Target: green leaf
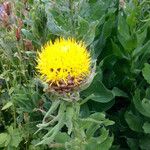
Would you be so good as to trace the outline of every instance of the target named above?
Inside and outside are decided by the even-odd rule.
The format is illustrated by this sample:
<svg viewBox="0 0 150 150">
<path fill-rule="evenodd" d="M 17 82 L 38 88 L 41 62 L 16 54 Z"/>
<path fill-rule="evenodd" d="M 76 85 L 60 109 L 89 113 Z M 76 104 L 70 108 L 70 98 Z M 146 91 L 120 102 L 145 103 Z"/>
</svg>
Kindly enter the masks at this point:
<svg viewBox="0 0 150 150">
<path fill-rule="evenodd" d="M 4 147 L 5 145 L 6 140 L 7 142 L 8 134 L 7 133 L 1 133 L 0 136 L 0 147 Z"/>
<path fill-rule="evenodd" d="M 129 27 L 126 21 L 125 16 L 124 16 L 121 14 L 119 14 L 118 21 L 118 33 L 119 31 L 118 36 L 118 38 L 120 42 L 126 51 L 129 52 L 133 51 L 137 46 L 137 39 L 136 34 L 133 34 L 133 32 L 130 36 L 130 32 Z"/>
<path fill-rule="evenodd" d="M 87 144 L 85 149 L 88 150 L 109 150 L 111 148 L 113 140 L 113 136 L 111 137 L 108 136 L 106 139 L 105 138 L 104 136 L 104 140 L 105 139 L 102 143 L 101 144 L 101 141 L 99 145 L 98 141 L 99 136 L 98 138 L 93 138 L 87 143 L 89 144 Z M 100 138 L 101 140 L 101 137 Z"/>
<path fill-rule="evenodd" d="M 89 150 L 109 150 L 111 148 L 113 140 L 114 139 L 112 135 L 111 137 L 107 136 L 108 134 L 107 133 L 103 133 L 103 134 L 107 134 L 103 136 L 105 138 L 101 140 L 103 141 L 104 142 L 98 141 L 98 138 L 100 137 L 96 138 L 91 138 L 86 146 L 86 148 L 84 149 Z M 100 141 L 101 139 L 102 138 L 99 139 Z M 105 137 L 106 136 L 108 137 Z"/>
<path fill-rule="evenodd" d="M 144 78 L 150 85 L 150 65 L 147 63 L 145 63 L 145 65 L 143 69 L 142 68 L 142 73 L 144 77 Z"/>
<path fill-rule="evenodd" d="M 139 145 L 138 140 L 130 138 L 127 138 L 127 143 L 131 150 L 139 150 L 139 148 L 138 143 Z"/>
<path fill-rule="evenodd" d="M 66 123 L 65 123 L 68 128 L 68 134 L 70 135 L 72 131 L 73 125 L 72 121 L 73 122 L 74 108 L 72 106 L 68 106 L 66 109 Z"/>
<path fill-rule="evenodd" d="M 150 134 L 150 123 L 149 122 L 145 122 L 143 126 L 144 132 Z"/>
<path fill-rule="evenodd" d="M 98 77 L 96 77 L 89 87 L 84 91 L 82 93 L 85 97 L 89 97 L 87 96 L 91 95 L 90 98 L 94 101 L 100 102 L 102 103 L 106 103 L 114 99 L 114 93 L 106 88 L 102 82 L 96 79 Z"/>
<path fill-rule="evenodd" d="M 145 98 L 141 101 L 143 102 L 141 103 L 143 107 L 145 110 L 145 111 L 149 112 L 150 108 L 150 100 Z"/>
<path fill-rule="evenodd" d="M 150 52 L 149 46 L 150 48 L 150 40 L 142 46 L 140 47 L 138 47 L 133 51 L 132 56 L 134 58 L 135 68 L 142 69 L 143 69 L 145 62 L 146 64 L 149 58 Z"/>
<path fill-rule="evenodd" d="M 64 36 L 68 35 L 68 32 L 70 31 L 65 31 L 65 29 L 61 28 L 63 27 L 59 25 L 52 14 L 51 15 L 50 11 L 47 11 L 47 20 L 48 18 L 47 23 L 47 27 L 52 34 L 60 36 Z"/>
<path fill-rule="evenodd" d="M 140 30 L 136 33 L 137 35 L 138 46 L 141 46 L 144 42 L 145 38 L 146 40 L 147 33 L 147 29 L 148 25 L 146 24 L 145 28 L 143 25 L 143 30 L 139 29 Z"/>
<path fill-rule="evenodd" d="M 87 129 L 86 133 L 87 139 L 92 138 L 90 137 L 94 136 L 94 134 L 99 128 L 100 124 L 93 123 L 89 123 L 89 127 Z"/>
<path fill-rule="evenodd" d="M 97 150 L 101 149 L 102 150 L 109 150 L 111 148 L 113 141 L 114 137 L 112 136 L 110 137 L 108 137 L 104 142 L 99 145 L 99 149 Z"/>
<path fill-rule="evenodd" d="M 14 131 L 13 136 L 12 136 L 10 145 L 17 148 L 22 140 L 22 138 L 19 132 L 17 131 L 18 132 Z"/>
<path fill-rule="evenodd" d="M 138 47 L 134 50 L 132 54 L 133 56 L 133 58 L 134 56 L 137 60 L 139 56 L 142 55 L 149 54 L 150 53 L 149 49 L 150 45 L 150 41 L 148 41 L 148 42 L 143 45 L 144 46 Z"/>
<path fill-rule="evenodd" d="M 89 25 L 88 21 L 83 18 L 79 16 L 78 18 L 78 22 L 79 26 L 78 24 L 79 27 L 77 29 L 79 35 L 78 36 L 82 38 L 87 32 L 89 29 Z"/>
<path fill-rule="evenodd" d="M 104 142 L 107 138 L 109 135 L 109 130 L 107 130 L 103 127 L 100 131 L 100 135 L 97 139 L 96 137 L 97 141 L 97 143 L 100 144 Z"/>
<path fill-rule="evenodd" d="M 128 124 L 131 130 L 132 128 L 133 131 L 142 132 L 143 132 L 142 125 L 143 127 L 143 122 L 142 118 L 138 117 L 140 116 L 134 115 L 131 111 L 127 111 L 125 114 L 125 119 Z"/>
<path fill-rule="evenodd" d="M 70 136 L 68 135 L 66 134 L 68 133 L 64 133 L 60 132 L 56 135 L 55 140 L 57 143 L 64 143 L 70 140 Z"/>
<path fill-rule="evenodd" d="M 112 48 L 114 55 L 120 58 L 123 58 L 124 56 L 123 52 L 122 52 L 120 47 L 115 43 L 111 40 L 112 46 Z"/>
<path fill-rule="evenodd" d="M 118 38 L 120 42 L 124 48 L 127 52 L 132 52 L 137 46 L 137 40 L 136 35 L 129 36 L 131 37 L 129 39 L 125 39 L 123 36 L 119 35 L 118 34 Z"/>
<path fill-rule="evenodd" d="M 9 145 L 13 147 L 16 147 L 16 149 L 22 140 L 22 136 L 20 131 L 18 130 L 20 129 L 13 129 L 13 128 L 11 125 L 9 128 L 8 126 L 8 130 L 10 137 L 11 135 L 11 140 L 9 141 Z"/>
<path fill-rule="evenodd" d="M 105 41 L 111 34 L 112 30 L 114 26 L 114 15 L 113 13 L 107 21 L 106 20 L 103 26 L 102 33 L 102 35 Z"/>
<path fill-rule="evenodd" d="M 25 37 L 26 39 L 33 40 L 34 38 L 31 32 L 25 29 L 21 29 L 21 31 Z"/>
<path fill-rule="evenodd" d="M 7 103 L 3 106 L 1 110 L 5 110 L 11 107 L 13 104 L 12 102 L 9 102 Z"/>
<path fill-rule="evenodd" d="M 116 87 L 115 86 L 112 90 L 112 92 L 113 92 L 115 96 L 122 97 L 128 97 L 128 96 L 125 92 L 121 90 Z"/>
<path fill-rule="evenodd" d="M 83 37 L 82 39 L 86 44 L 86 46 L 89 46 L 93 41 L 95 37 L 96 26 L 97 27 L 99 23 L 98 21 L 95 21 L 90 24 L 89 25 L 89 29 Z"/>
<path fill-rule="evenodd" d="M 142 150 L 150 150 L 150 136 L 148 135 L 146 136 L 141 138 L 139 142 L 139 144 Z"/>
<path fill-rule="evenodd" d="M 120 35 L 126 39 L 126 40 L 130 38 L 130 35 L 129 28 L 126 21 L 124 16 L 120 14 L 119 13 L 118 22 L 118 31 Z"/>
<path fill-rule="evenodd" d="M 150 117 L 150 110 L 149 112 L 150 108 L 150 100 L 146 99 L 143 99 L 141 102 L 140 95 L 140 91 L 138 90 L 136 90 L 135 95 L 133 98 L 133 101 L 136 108 L 139 112 L 145 116 Z"/>
<path fill-rule="evenodd" d="M 150 88 L 149 86 L 146 90 L 146 94 L 145 97 L 146 99 L 150 99 Z"/>
</svg>

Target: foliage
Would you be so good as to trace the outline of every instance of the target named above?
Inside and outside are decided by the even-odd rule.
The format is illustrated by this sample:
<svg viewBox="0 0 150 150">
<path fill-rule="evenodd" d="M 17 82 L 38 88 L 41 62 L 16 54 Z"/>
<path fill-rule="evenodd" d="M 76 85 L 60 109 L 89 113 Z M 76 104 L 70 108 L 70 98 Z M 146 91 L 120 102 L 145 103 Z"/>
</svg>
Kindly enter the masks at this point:
<svg viewBox="0 0 150 150">
<path fill-rule="evenodd" d="M 11 0 L 11 14 L 7 15 L 8 20 L 1 19 L 0 13 L 0 110 L 0 149 L 15 150 L 33 150 L 56 149 L 61 150 L 65 149 L 70 150 L 78 150 L 79 146 L 84 150 L 100 150 L 98 149 L 111 150 L 127 149 L 136 150 L 150 150 L 150 61 L 150 22 L 149 1 L 143 0 L 118 1 L 112 0 L 54 0 Z M 36 125 L 40 126 L 43 122 L 43 116 L 48 112 L 49 108 L 53 108 L 54 104 L 49 94 L 43 91 L 44 87 L 37 78 L 35 66 L 36 64 L 36 55 L 41 46 L 49 40 L 53 41 L 60 36 L 65 38 L 70 37 L 84 41 L 94 60 L 96 60 L 96 75 L 90 86 L 85 90 L 80 93 L 81 99 L 77 106 L 69 106 L 58 110 L 58 106 L 49 114 L 53 118 L 46 118 L 49 122 L 56 118 L 52 126 L 47 128 L 41 126 L 42 130 L 34 134 L 38 129 Z M 50 132 L 54 135 L 53 139 L 49 139 L 45 142 L 41 137 Z M 72 121 L 77 120 L 79 126 L 73 127 Z M 77 108 L 78 111 L 74 112 L 73 108 Z M 79 117 L 75 117 L 78 112 Z M 81 106 L 79 111 L 78 105 Z M 42 145 L 36 144 L 41 142 Z"/>
</svg>

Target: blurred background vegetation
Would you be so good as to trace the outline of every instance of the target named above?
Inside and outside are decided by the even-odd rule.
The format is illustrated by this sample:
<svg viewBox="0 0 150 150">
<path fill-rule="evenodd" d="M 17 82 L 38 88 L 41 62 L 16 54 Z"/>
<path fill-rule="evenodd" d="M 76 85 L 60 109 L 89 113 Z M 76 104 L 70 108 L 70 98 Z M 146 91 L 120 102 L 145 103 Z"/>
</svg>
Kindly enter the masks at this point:
<svg viewBox="0 0 150 150">
<path fill-rule="evenodd" d="M 102 149 L 121 150 L 150 150 L 150 56 L 150 2 L 146 0 L 70 0 L 14 0 L 8 1 L 0 0 L 0 111 L 0 149 L 13 150 L 39 150 L 54 149 L 47 145 L 34 147 L 34 145 L 39 142 L 44 133 L 40 131 L 38 134 L 34 134 L 37 129 L 36 125 L 41 122 L 44 113 L 52 105 L 48 94 L 44 93 L 42 84 L 37 79 L 36 68 L 36 54 L 40 49 L 41 45 L 45 44 L 48 40 L 54 40 L 59 37 L 71 37 L 85 42 L 89 51 L 91 51 L 92 58 L 97 60 L 97 74 L 89 88 L 81 93 L 81 97 L 85 98 L 93 94 L 89 101 L 82 106 L 81 111 L 81 116 L 86 117 L 95 112 L 104 112 L 107 118 L 115 122 L 113 125 L 105 127 L 109 130 L 103 138 L 101 144 Z M 64 134 L 60 134 L 57 140 L 63 143 Z M 92 144 L 85 150 L 93 150 Z"/>
</svg>

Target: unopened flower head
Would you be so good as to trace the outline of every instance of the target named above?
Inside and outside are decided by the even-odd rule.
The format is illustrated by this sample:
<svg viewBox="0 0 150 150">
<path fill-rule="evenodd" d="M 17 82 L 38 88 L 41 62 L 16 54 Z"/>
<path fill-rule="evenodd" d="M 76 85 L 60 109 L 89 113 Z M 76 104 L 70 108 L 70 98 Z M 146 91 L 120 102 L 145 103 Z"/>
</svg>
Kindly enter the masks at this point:
<svg viewBox="0 0 150 150">
<path fill-rule="evenodd" d="M 60 93 L 63 92 L 68 92 L 72 91 L 80 86 L 84 82 L 91 72 L 91 59 L 90 54 L 87 50 L 83 42 L 78 42 L 73 39 L 69 39 L 59 38 L 61 39 L 57 39 L 53 44 L 51 41 L 41 48 L 41 52 L 39 52 L 37 61 L 38 63 L 37 68 L 42 80 L 48 83 L 50 89 Z"/>
</svg>

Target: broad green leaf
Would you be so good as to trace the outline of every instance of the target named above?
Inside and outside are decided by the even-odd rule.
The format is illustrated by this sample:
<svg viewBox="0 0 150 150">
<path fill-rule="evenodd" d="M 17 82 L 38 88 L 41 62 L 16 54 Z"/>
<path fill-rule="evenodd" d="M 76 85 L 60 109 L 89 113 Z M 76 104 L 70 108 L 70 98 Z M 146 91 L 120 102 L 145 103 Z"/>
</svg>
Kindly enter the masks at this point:
<svg viewBox="0 0 150 150">
<path fill-rule="evenodd" d="M 139 145 L 138 140 L 130 138 L 127 138 L 127 143 L 131 150 L 139 150 L 139 148 L 138 143 Z"/>
<path fill-rule="evenodd" d="M 66 35 L 67 33 L 67 32 L 63 30 L 61 26 L 59 26 L 53 16 L 49 13 L 48 15 L 48 19 L 47 26 L 50 31 L 51 33 L 52 31 L 52 34 L 60 36 Z"/>
<path fill-rule="evenodd" d="M 150 41 L 146 41 L 148 42 L 146 43 L 142 46 L 141 47 L 137 47 L 133 52 L 132 55 L 135 59 L 136 61 L 138 59 L 140 55 L 149 54 L 150 52 L 149 48 L 150 46 Z"/>
<path fill-rule="evenodd" d="M 142 118 L 138 117 L 140 116 L 134 115 L 131 111 L 127 111 L 125 114 L 125 119 L 129 126 L 133 131 L 142 132 L 143 131 L 142 126 L 143 126 L 143 122 Z"/>
<path fill-rule="evenodd" d="M 139 142 L 140 148 L 143 150 L 149 150 L 150 148 L 150 136 L 148 135 L 146 136 L 141 138 Z"/>
<path fill-rule="evenodd" d="M 102 68 L 104 68 L 113 69 L 113 68 L 117 61 L 117 58 L 113 55 L 109 55 L 107 56 L 99 63 L 99 67 Z"/>
<path fill-rule="evenodd" d="M 79 26 L 78 24 L 79 27 L 77 29 L 79 35 L 77 36 L 80 38 L 81 38 L 85 35 L 83 34 L 86 34 L 89 29 L 89 25 L 88 21 L 83 18 L 79 16 L 78 18 L 78 22 Z"/>
<path fill-rule="evenodd" d="M 136 16 L 136 12 L 132 10 L 132 12 L 129 12 L 131 13 L 127 15 L 127 19 L 126 20 L 128 25 L 130 26 L 131 30 L 135 30 L 134 29 L 136 26 L 137 20 Z"/>
<path fill-rule="evenodd" d="M 96 138 L 92 138 L 87 144 L 85 149 L 88 150 L 109 150 L 112 145 L 113 139 L 113 137 L 109 137 L 109 135 L 105 140 L 105 137 L 104 136 L 105 141 L 104 139 L 104 142 L 101 143 L 101 141 L 99 145 L 98 141 L 98 137 Z"/>
<path fill-rule="evenodd" d="M 104 141 L 104 142 L 99 145 L 99 148 L 98 150 L 102 149 L 100 150 L 109 150 L 111 148 L 114 138 L 113 136 L 109 137 Z"/>
<path fill-rule="evenodd" d="M 138 89 L 135 93 L 135 96 L 133 97 L 133 101 L 136 108 L 139 112 L 145 116 L 150 117 L 150 110 L 149 112 L 150 108 L 150 100 L 146 99 L 143 99 L 141 102 L 140 96 L 140 92 Z"/>
<path fill-rule="evenodd" d="M 11 139 L 10 144 L 12 146 L 17 148 L 21 141 L 22 141 L 22 137 L 19 131 L 18 130 L 14 130 L 14 132 Z"/>
<path fill-rule="evenodd" d="M 89 101 L 88 103 L 90 107 L 90 109 L 91 109 L 96 112 L 103 112 L 109 110 L 115 103 L 115 99 L 113 99 L 113 100 L 107 103 L 101 103 L 94 101 Z"/>
<path fill-rule="evenodd" d="M 145 122 L 143 126 L 143 127 L 145 133 L 150 134 L 150 123 L 149 122 Z"/>
<path fill-rule="evenodd" d="M 56 144 L 57 143 L 64 144 L 65 147 L 65 143 L 69 142 L 70 140 L 69 134 L 68 136 L 66 133 L 59 132 L 56 136 L 55 139 Z M 58 150 L 67 150 L 65 148 L 61 147 L 59 148 L 56 149 Z"/>
<path fill-rule="evenodd" d="M 128 96 L 125 92 L 121 90 L 116 87 L 115 86 L 112 90 L 112 92 L 113 92 L 115 96 L 122 97 L 128 97 Z"/>
<path fill-rule="evenodd" d="M 146 64 L 149 58 L 150 52 L 149 46 L 150 48 L 150 40 L 142 46 L 140 47 L 138 47 L 133 51 L 132 56 L 134 58 L 134 62 L 135 66 L 134 67 L 138 69 L 143 69 L 145 62 Z"/>
<path fill-rule="evenodd" d="M 102 33 L 102 37 L 106 40 L 111 34 L 112 30 L 114 26 L 114 11 L 113 14 L 111 14 L 110 18 L 106 21 L 105 22 L 103 26 Z"/>
<path fill-rule="evenodd" d="M 120 58 L 123 58 L 124 56 L 123 52 L 122 52 L 120 47 L 115 43 L 111 40 L 113 53 L 114 55 Z"/>
<path fill-rule="evenodd" d="M 9 102 L 7 103 L 3 106 L 1 110 L 5 110 L 11 107 L 13 104 L 12 102 Z"/>
<path fill-rule="evenodd" d="M 125 38 L 125 39 L 129 39 L 130 35 L 129 28 L 126 21 L 124 16 L 120 13 L 118 19 L 118 30 L 119 34 Z"/>
<path fill-rule="evenodd" d="M 142 68 L 142 73 L 146 81 L 150 84 L 150 65 L 147 63 L 145 63 L 145 65 L 143 69 Z"/>
<path fill-rule="evenodd" d="M 150 88 L 149 86 L 146 90 L 146 94 L 145 97 L 146 99 L 150 99 Z"/>
<path fill-rule="evenodd" d="M 96 138 L 97 144 L 101 144 L 102 143 L 106 140 L 109 135 L 109 130 L 107 130 L 103 127 L 104 128 L 101 128 L 100 132 L 100 136 Z"/>
<path fill-rule="evenodd" d="M 136 35 L 133 35 L 128 38 L 129 39 L 124 39 L 126 38 L 120 35 L 118 35 L 118 38 L 121 44 L 127 52 L 131 53 L 137 46 L 137 40 Z"/>
<path fill-rule="evenodd" d="M 105 2 L 104 4 L 101 0 L 93 1 L 93 2 L 92 4 L 91 0 L 89 2 L 89 4 L 90 4 L 88 9 L 85 8 L 87 7 L 83 7 L 84 11 L 88 11 L 89 15 L 89 21 L 92 20 L 97 20 L 103 16 L 104 15 L 107 8 L 109 4 L 107 6 Z"/>
<path fill-rule="evenodd" d="M 95 78 L 95 79 L 91 84 L 86 90 L 81 93 L 86 97 L 90 95 L 91 95 L 90 98 L 95 101 L 103 103 L 106 103 L 112 100 L 113 100 L 114 96 L 113 92 L 109 90 L 105 87 L 103 83 Z"/>
<path fill-rule="evenodd" d="M 149 112 L 150 108 L 150 100 L 145 98 L 141 101 L 143 102 L 141 103 L 143 107 L 145 110 L 145 111 Z M 149 117 L 150 117 L 150 116 L 149 115 Z"/>
<path fill-rule="evenodd" d="M 6 140 L 7 142 L 8 134 L 7 133 L 1 133 L 0 136 L 0 147 L 4 147 L 5 145 Z"/>
<path fill-rule="evenodd" d="M 60 132 L 56 135 L 55 140 L 57 143 L 64 143 L 70 140 L 70 136 L 68 135 L 66 134 L 68 133 L 64 133 Z"/>
<path fill-rule="evenodd" d="M 93 41 L 95 37 L 96 26 L 97 27 L 99 23 L 98 21 L 94 21 L 96 22 L 91 22 L 93 23 L 89 24 L 89 29 L 85 35 L 84 35 L 82 39 L 86 44 L 86 46 L 89 46 Z"/>
<path fill-rule="evenodd" d="M 99 121 L 104 120 L 106 115 L 104 113 L 96 112 L 92 114 L 91 113 L 90 118 L 91 118 L 95 119 Z"/>
<path fill-rule="evenodd" d="M 99 129 L 100 124 L 91 123 L 91 124 L 87 129 L 86 133 L 87 139 L 92 138 L 90 137 L 94 136 L 95 132 Z"/>
<path fill-rule="evenodd" d="M 22 136 L 20 131 L 18 130 L 20 129 L 13 129 L 13 127 L 11 126 L 9 127 L 8 128 L 8 132 L 11 138 L 10 142 L 9 140 L 9 145 L 13 147 L 16 147 L 16 149 L 22 140 Z"/>
<path fill-rule="evenodd" d="M 108 119 L 105 119 L 103 122 L 103 123 L 105 126 L 109 126 L 115 124 L 115 122 Z"/>
<path fill-rule="evenodd" d="M 138 46 L 141 46 L 144 42 L 145 39 L 147 35 L 147 29 L 148 25 L 146 24 L 147 25 L 142 27 L 144 28 L 142 31 L 141 27 L 137 33 L 136 32 L 137 36 Z M 143 30 L 144 30 L 144 31 L 143 32 Z"/>
<path fill-rule="evenodd" d="M 118 19 L 118 33 L 119 31 L 118 36 L 118 38 L 120 42 L 126 51 L 129 52 L 133 51 L 137 46 L 137 39 L 136 34 L 131 34 L 130 36 L 130 32 L 129 27 L 127 23 L 124 15 L 120 13 Z"/>
</svg>

